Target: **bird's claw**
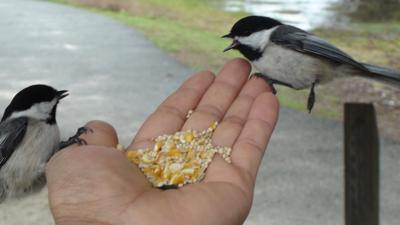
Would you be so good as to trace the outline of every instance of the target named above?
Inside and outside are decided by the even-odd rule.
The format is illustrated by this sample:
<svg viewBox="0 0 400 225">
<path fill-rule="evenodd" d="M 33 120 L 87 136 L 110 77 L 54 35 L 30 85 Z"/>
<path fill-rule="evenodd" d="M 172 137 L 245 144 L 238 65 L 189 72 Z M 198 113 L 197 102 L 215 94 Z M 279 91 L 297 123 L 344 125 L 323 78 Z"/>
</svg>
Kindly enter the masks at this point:
<svg viewBox="0 0 400 225">
<path fill-rule="evenodd" d="M 270 85 L 270 86 L 273 94 L 276 95 L 277 93 L 277 91 L 275 87 L 271 82 Z"/>
<path fill-rule="evenodd" d="M 79 127 L 75 135 L 71 136 L 67 141 L 64 141 L 60 142 L 59 146 L 59 150 L 60 150 L 73 144 L 83 145 L 87 145 L 87 143 L 84 139 L 80 138 L 81 135 L 89 132 L 93 133 L 93 131 L 91 128 L 85 127 Z"/>
<path fill-rule="evenodd" d="M 76 133 L 76 134 L 74 135 L 79 137 L 80 135 L 88 133 L 88 132 L 93 133 L 93 130 L 91 128 L 87 127 L 82 127 L 78 128 L 78 129 Z"/>
<path fill-rule="evenodd" d="M 254 77 L 266 79 L 264 78 L 265 76 L 260 73 L 254 73 L 250 75 L 248 79 L 249 80 L 253 79 Z"/>
</svg>

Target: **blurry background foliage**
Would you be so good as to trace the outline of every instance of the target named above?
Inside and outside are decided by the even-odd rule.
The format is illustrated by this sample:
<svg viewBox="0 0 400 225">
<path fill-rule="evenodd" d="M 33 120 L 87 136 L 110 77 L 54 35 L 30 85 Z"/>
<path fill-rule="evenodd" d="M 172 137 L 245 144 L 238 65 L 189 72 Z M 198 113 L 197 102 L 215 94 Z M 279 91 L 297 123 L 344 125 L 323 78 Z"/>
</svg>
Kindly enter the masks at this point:
<svg viewBox="0 0 400 225">
<path fill-rule="evenodd" d="M 400 20 L 400 1 L 398 0 L 345 0 L 342 5 L 343 6 L 350 4 L 355 4 L 357 5 L 356 9 L 348 13 L 352 18 L 357 21 L 379 21 L 381 22 L 389 20 Z"/>
</svg>

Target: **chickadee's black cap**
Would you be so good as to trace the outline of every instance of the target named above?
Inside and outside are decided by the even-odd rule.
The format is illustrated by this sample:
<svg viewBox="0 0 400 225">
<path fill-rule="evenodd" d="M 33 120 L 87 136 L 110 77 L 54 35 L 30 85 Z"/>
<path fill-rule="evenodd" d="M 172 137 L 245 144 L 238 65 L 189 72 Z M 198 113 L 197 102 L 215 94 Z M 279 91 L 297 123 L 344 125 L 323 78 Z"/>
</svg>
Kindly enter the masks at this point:
<svg viewBox="0 0 400 225">
<path fill-rule="evenodd" d="M 240 36 L 242 37 L 251 35 L 251 34 L 259 31 L 264 30 L 270 29 L 276 26 L 282 25 L 282 23 L 277 20 L 268 17 L 260 16 L 249 16 L 241 19 L 236 22 L 233 26 L 229 34 L 224 35 L 223 38 L 232 38 L 236 36 Z"/>
</svg>

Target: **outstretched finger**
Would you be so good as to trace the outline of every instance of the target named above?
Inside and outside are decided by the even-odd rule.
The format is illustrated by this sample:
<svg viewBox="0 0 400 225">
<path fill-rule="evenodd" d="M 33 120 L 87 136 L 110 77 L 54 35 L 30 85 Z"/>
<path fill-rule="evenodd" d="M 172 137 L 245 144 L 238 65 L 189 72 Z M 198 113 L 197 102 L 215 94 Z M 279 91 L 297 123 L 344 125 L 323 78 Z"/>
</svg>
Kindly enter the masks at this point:
<svg viewBox="0 0 400 225">
<path fill-rule="evenodd" d="M 213 144 L 217 146 L 233 146 L 241 133 L 253 108 L 254 103 L 257 98 L 264 93 L 270 93 L 271 89 L 265 82 L 265 81 L 256 77 L 247 82 L 245 86 L 226 114 L 220 125 L 217 128 L 213 136 Z M 243 187 L 244 190 L 251 190 L 249 185 L 247 183 L 243 183 L 241 176 L 235 176 L 237 170 L 235 170 L 236 166 L 233 166 L 218 156 L 215 157 L 207 171 L 206 182 L 230 182 L 235 183 Z"/>
<path fill-rule="evenodd" d="M 183 130 L 192 129 L 199 130 L 203 130 L 210 126 L 212 122 L 221 120 L 237 96 L 248 79 L 250 73 L 251 67 L 249 63 L 242 59 L 233 59 L 226 63 L 224 67 L 214 81 L 202 98 L 191 117 L 186 122 L 183 127 Z"/>
<path fill-rule="evenodd" d="M 232 164 L 243 170 L 249 177 L 253 181 L 255 181 L 258 169 L 264 154 L 266 148 L 275 126 L 278 118 L 279 106 L 276 96 L 269 92 L 265 92 L 256 98 L 253 104 L 247 120 L 236 142 L 233 147 L 232 158 Z"/>
<path fill-rule="evenodd" d="M 271 90 L 264 80 L 256 77 L 247 82 L 242 90 L 238 96 L 232 104 L 228 110 L 220 124 L 217 128 L 213 136 L 213 144 L 217 146 L 233 146 L 241 131 L 248 117 L 252 105 L 255 100 L 261 93 L 271 91 Z"/>
<path fill-rule="evenodd" d="M 152 138 L 156 137 L 163 134 L 170 134 L 180 130 L 186 119 L 186 115 L 188 111 L 196 107 L 201 98 L 214 80 L 215 76 L 209 72 L 201 72 L 191 77 L 175 92 L 164 101 L 157 109 L 145 122 L 140 129 L 138 133 L 128 148 L 131 149 L 136 149 L 148 147 Z"/>
</svg>

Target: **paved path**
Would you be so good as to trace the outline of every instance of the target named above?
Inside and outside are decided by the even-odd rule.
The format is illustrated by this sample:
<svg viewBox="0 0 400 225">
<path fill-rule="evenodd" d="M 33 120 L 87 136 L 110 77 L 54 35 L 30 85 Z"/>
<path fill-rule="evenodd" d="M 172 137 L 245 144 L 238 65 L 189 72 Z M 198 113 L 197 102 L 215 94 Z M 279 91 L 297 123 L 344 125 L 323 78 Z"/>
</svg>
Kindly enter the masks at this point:
<svg viewBox="0 0 400 225">
<path fill-rule="evenodd" d="M 0 109 L 4 109 L 13 95 L 22 88 L 34 83 L 49 83 L 57 88 L 70 90 L 71 95 L 60 104 L 58 116 L 61 129 L 64 136 L 68 136 L 73 133 L 74 129 L 90 119 L 101 119 L 111 122 L 117 129 L 122 143 L 127 143 L 145 118 L 162 100 L 184 80 L 192 72 L 153 46 L 141 33 L 112 20 L 86 11 L 46 2 L 27 0 L 0 0 Z M 280 115 L 280 121 L 272 139 L 258 178 L 255 194 L 254 206 L 245 225 L 267 224 L 272 225 L 315 225 L 343 225 L 343 196 L 342 131 L 339 123 L 283 108 Z M 400 210 L 400 144 L 383 140 L 381 160 L 382 176 L 381 191 L 381 224 L 397 224 Z M 46 189 L 39 193 L 23 200 L 13 201 L 0 205 L 0 225 L 53 224 L 47 205 Z"/>
</svg>

